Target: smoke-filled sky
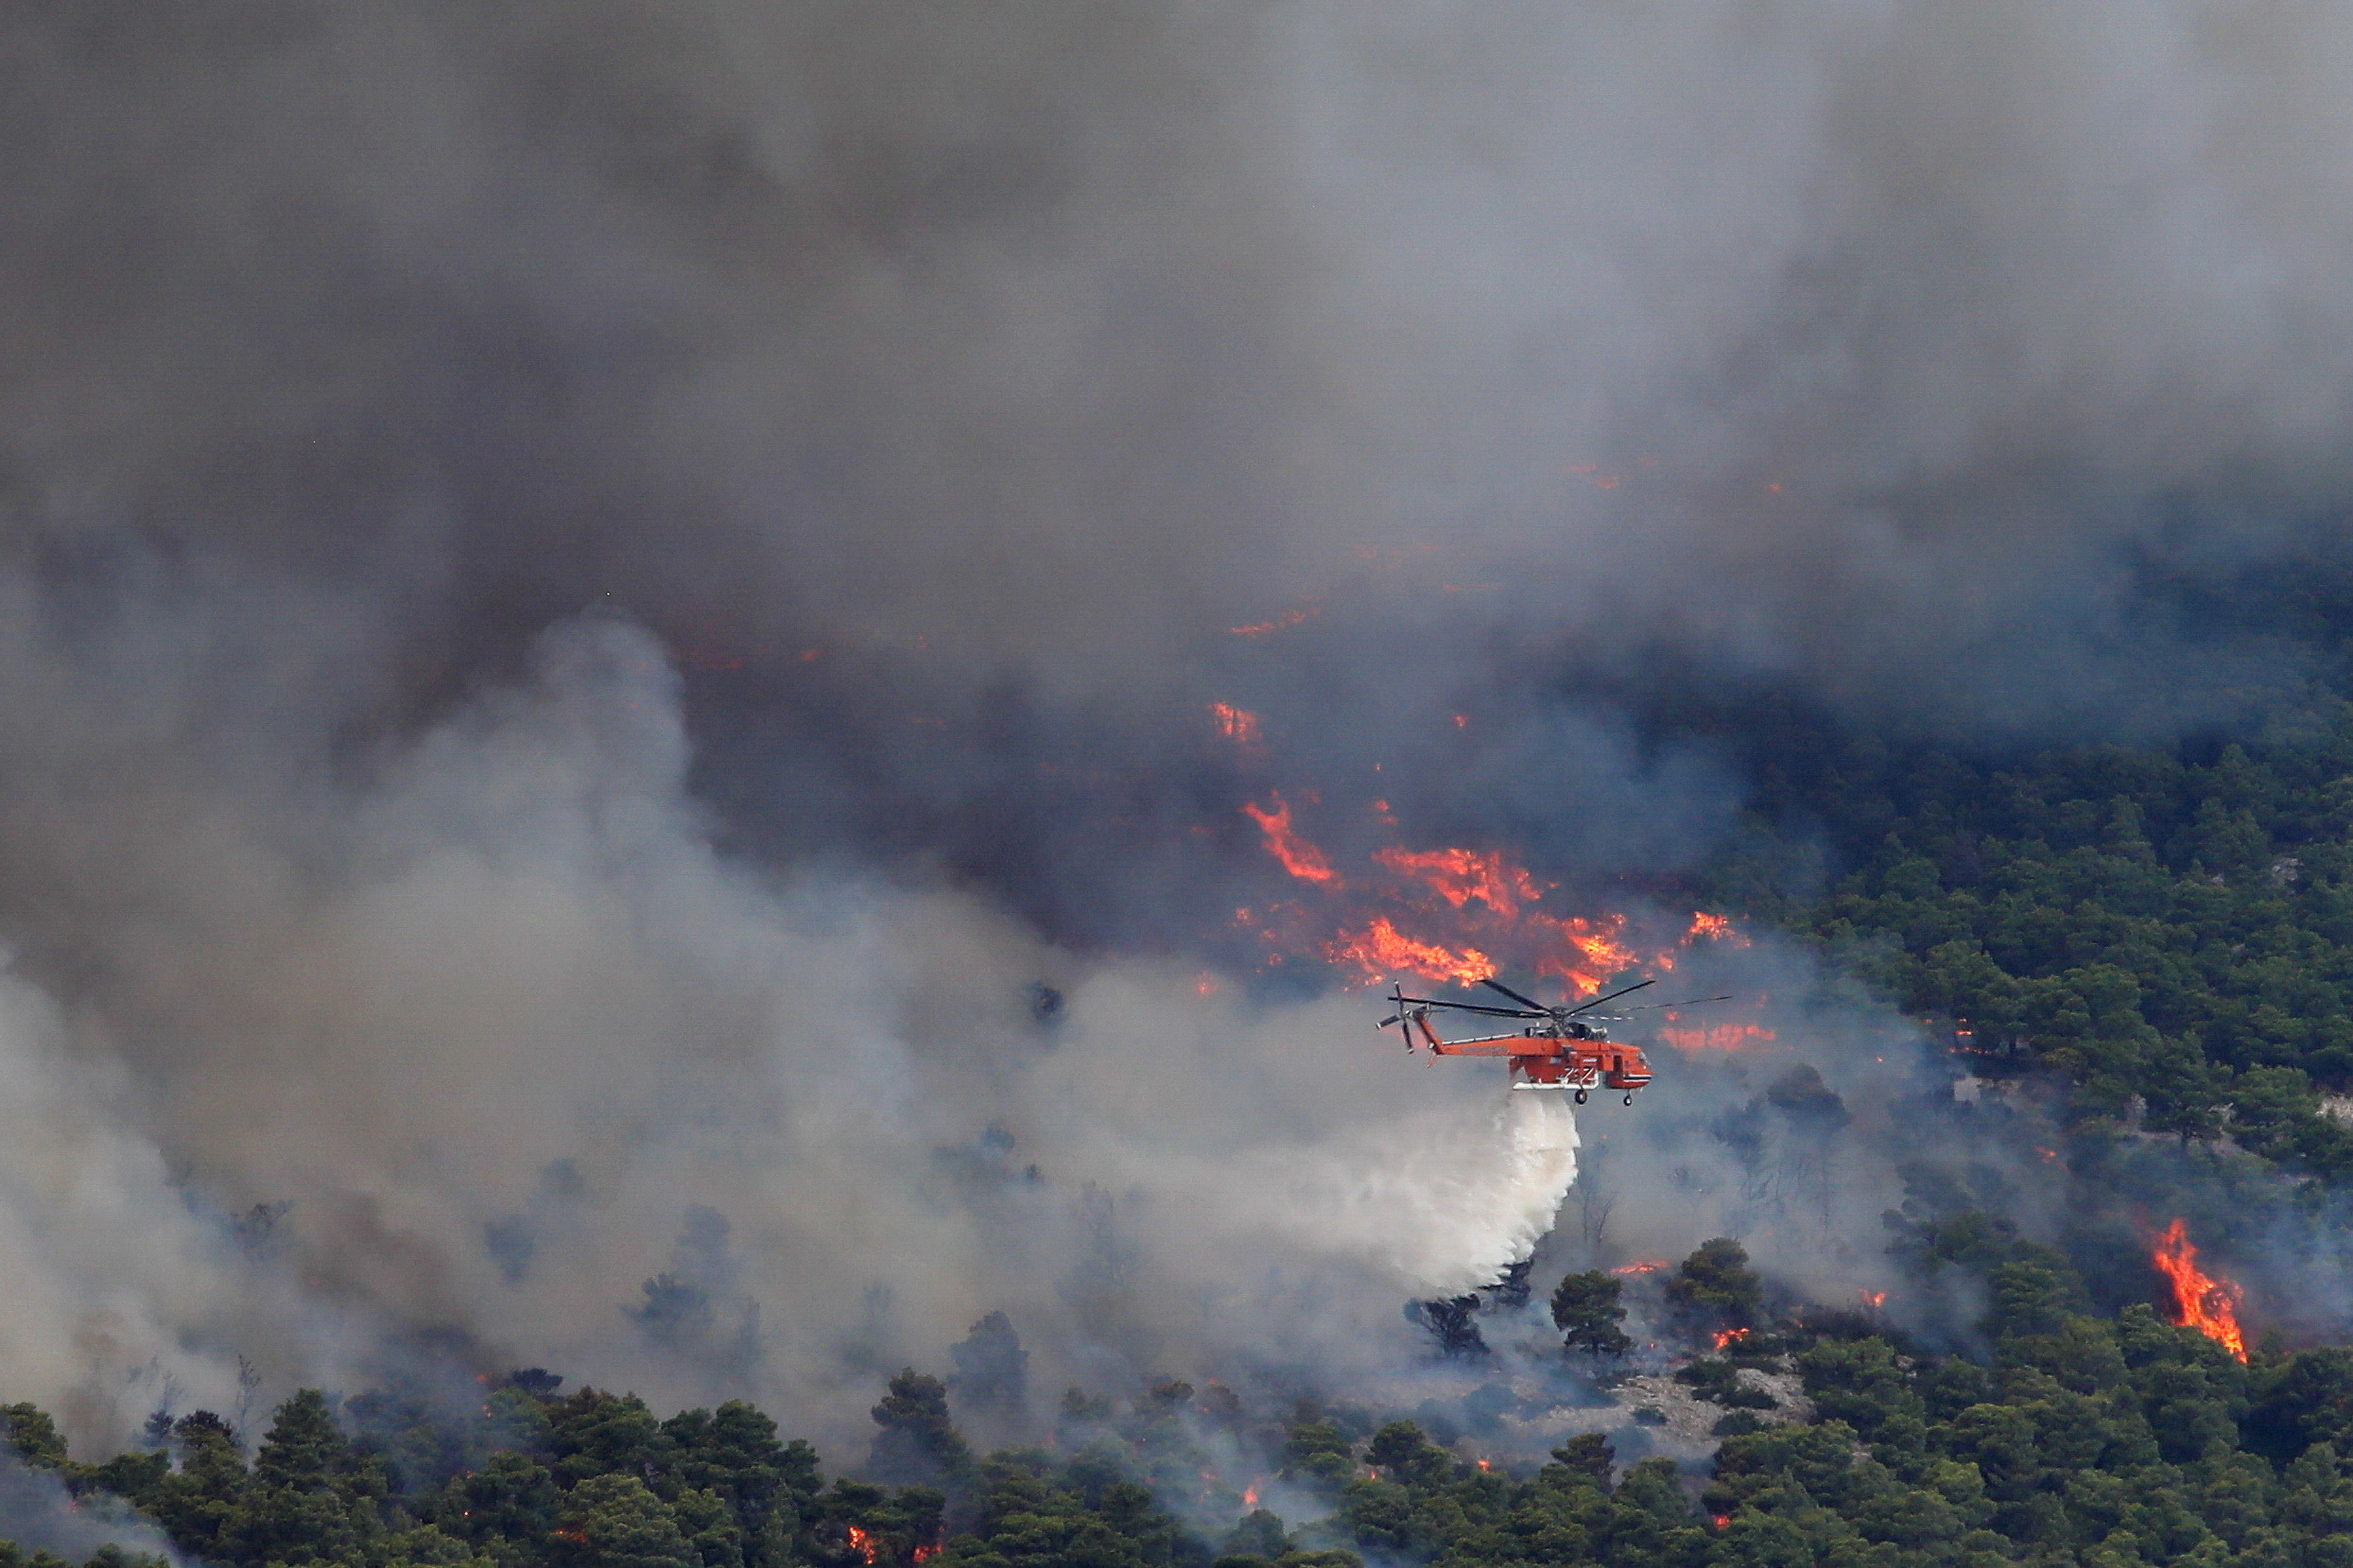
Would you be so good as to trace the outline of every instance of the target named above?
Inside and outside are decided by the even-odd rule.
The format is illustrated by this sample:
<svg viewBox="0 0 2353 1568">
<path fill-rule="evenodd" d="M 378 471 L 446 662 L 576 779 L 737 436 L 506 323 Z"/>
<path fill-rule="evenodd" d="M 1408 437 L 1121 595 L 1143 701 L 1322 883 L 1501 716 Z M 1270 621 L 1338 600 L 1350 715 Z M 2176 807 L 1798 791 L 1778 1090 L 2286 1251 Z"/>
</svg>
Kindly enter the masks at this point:
<svg viewBox="0 0 2353 1568">
<path fill-rule="evenodd" d="M 732 3 L 81 5 L 34 0 L 0 31 L 0 927 L 15 964 L 0 1011 L 0 1256 L 20 1292 L 0 1337 L 0 1394 L 61 1401 L 81 1434 L 118 1434 L 162 1399 L 230 1404 L 239 1354 L 269 1384 L 358 1378 L 413 1339 L 690 1399 L 753 1391 L 817 1429 L 1000 1307 L 1070 1376 L 1401 1355 L 1400 1295 L 1462 1285 L 1533 1243 L 1568 1176 L 1570 1129 L 1377 1047 L 1360 993 L 1250 1000 L 1222 916 L 1272 874 L 1241 805 L 1284 790 L 1336 855 L 1474 834 L 1558 875 L 1670 871 L 1704 853 L 1740 801 L 1734 769 L 1570 690 L 1577 670 L 1770 679 L 1858 715 L 1922 715 L 1964 742 L 2194 722 L 2293 666 L 2282 648 L 2183 624 L 2147 582 L 2334 549 L 2349 465 L 2353 16 L 2304 5 L 1544 4 Z M 701 1293 L 684 1317 L 628 1313 L 659 1272 Z M 1211 722 L 1219 700 L 1259 716 L 1247 747 Z"/>
</svg>

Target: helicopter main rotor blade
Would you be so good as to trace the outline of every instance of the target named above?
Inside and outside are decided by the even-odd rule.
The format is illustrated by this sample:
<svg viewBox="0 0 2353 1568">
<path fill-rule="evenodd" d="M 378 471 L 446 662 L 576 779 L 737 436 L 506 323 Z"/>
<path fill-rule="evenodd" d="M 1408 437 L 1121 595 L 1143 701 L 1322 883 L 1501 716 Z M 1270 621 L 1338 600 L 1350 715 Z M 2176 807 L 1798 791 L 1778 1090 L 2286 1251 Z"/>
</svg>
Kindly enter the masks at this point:
<svg viewBox="0 0 2353 1568">
<path fill-rule="evenodd" d="M 1580 1006 L 1563 1010 L 1559 1016 L 1573 1016 L 1618 997 L 1650 986 L 1655 983 L 1655 978 L 1643 980 L 1606 994 L 1598 996 Z"/>
<path fill-rule="evenodd" d="M 1640 1005 L 1624 1010 L 1628 1012 L 1641 1010 L 1654 1010 L 1660 1008 L 1685 1007 L 1735 999 L 1730 993 L 1717 996 L 1691 999 L 1675 1003 Z"/>
<path fill-rule="evenodd" d="M 1491 1017 L 1533 1020 L 1540 1020 L 1552 1016 L 1545 1012 L 1497 1008 L 1469 1004 L 1451 1003 L 1441 1001 L 1419 1002 L 1414 999 L 1420 1008 L 1444 1008 Z"/>
<path fill-rule="evenodd" d="M 1525 1008 L 1536 1009 L 1540 1013 L 1549 1016 L 1549 1009 L 1544 1008 L 1543 1005 L 1514 991 L 1490 977 L 1482 979 L 1480 983 L 1505 995 Z"/>
</svg>

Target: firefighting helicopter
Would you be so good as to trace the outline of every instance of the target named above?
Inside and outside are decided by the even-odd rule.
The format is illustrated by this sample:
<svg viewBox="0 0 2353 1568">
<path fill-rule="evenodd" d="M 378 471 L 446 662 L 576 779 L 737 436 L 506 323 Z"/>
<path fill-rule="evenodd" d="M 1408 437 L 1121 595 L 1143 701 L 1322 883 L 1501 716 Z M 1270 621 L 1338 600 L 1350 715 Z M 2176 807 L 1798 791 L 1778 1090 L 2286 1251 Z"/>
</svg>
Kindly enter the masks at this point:
<svg viewBox="0 0 2353 1568">
<path fill-rule="evenodd" d="M 1406 995 L 1400 984 L 1393 984 L 1393 1015 L 1382 1020 L 1378 1027 L 1398 1026 L 1410 1052 L 1414 1049 L 1416 1028 L 1434 1055 L 1508 1058 L 1513 1090 L 1572 1090 L 1576 1104 L 1586 1104 L 1589 1091 L 1597 1085 L 1622 1092 L 1627 1107 L 1653 1076 L 1640 1048 L 1610 1040 L 1599 1025 L 1649 1007 L 1599 1015 L 1594 1008 L 1656 983 L 1649 978 L 1577 1005 L 1548 1008 L 1488 977 L 1479 982 L 1519 1005 L 1514 1008 Z M 1427 1015 L 1436 1008 L 1490 1017 L 1541 1021 L 1514 1032 L 1446 1042 L 1433 1030 Z M 1650 1007 L 1681 1007 L 1731 999 L 1719 996 Z"/>
</svg>

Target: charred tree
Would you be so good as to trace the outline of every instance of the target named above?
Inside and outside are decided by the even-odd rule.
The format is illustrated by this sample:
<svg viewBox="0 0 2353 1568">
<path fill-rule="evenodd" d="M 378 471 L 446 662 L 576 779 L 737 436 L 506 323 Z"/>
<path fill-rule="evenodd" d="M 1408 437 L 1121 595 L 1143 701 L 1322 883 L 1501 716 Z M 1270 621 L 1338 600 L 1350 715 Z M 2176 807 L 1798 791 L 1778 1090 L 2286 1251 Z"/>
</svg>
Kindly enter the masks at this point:
<svg viewBox="0 0 2353 1568">
<path fill-rule="evenodd" d="M 1475 1293 L 1453 1298 L 1411 1302 L 1406 1307 L 1407 1318 L 1430 1333 L 1441 1353 L 1450 1357 L 1479 1357 L 1491 1353 L 1474 1318 L 1481 1303 L 1479 1296 Z"/>
</svg>

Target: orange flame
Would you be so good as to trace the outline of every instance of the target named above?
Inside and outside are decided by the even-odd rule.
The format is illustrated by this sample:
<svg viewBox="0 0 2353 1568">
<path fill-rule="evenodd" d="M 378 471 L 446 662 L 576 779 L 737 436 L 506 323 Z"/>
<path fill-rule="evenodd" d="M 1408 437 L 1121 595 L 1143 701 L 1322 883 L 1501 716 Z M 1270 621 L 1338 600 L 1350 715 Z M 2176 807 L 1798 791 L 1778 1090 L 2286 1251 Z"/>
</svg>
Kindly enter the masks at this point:
<svg viewBox="0 0 2353 1568">
<path fill-rule="evenodd" d="M 1246 1488 L 1243 1497 L 1244 1508 L 1255 1510 L 1259 1505 L 1260 1492 L 1257 1482 L 1254 1481 Z"/>
<path fill-rule="evenodd" d="M 881 1554 L 881 1546 L 869 1532 L 856 1525 L 847 1526 L 849 1546 L 861 1556 L 865 1562 L 871 1565 L 877 1562 Z"/>
<path fill-rule="evenodd" d="M 1659 1032 L 1660 1040 L 1681 1050 L 1710 1050 L 1738 1051 L 1755 1043 L 1773 1042 L 1776 1038 L 1773 1031 L 1752 1024 L 1724 1024 L 1688 1028 L 1664 1027 Z"/>
<path fill-rule="evenodd" d="M 1704 938 L 1739 948 L 1747 948 L 1753 945 L 1751 939 L 1737 930 L 1729 917 L 1720 914 L 1699 911 L 1694 913 L 1691 925 L 1683 939 L 1684 946 Z"/>
<path fill-rule="evenodd" d="M 1471 985 L 1516 967 L 1560 980 L 1572 996 L 1598 994 L 1631 971 L 1645 967 L 1661 976 L 1676 968 L 1679 953 L 1701 941 L 1747 945 L 1728 917 L 1698 910 L 1680 933 L 1638 930 L 1627 914 L 1553 915 L 1530 907 L 1548 892 L 1546 885 L 1498 849 L 1384 847 L 1370 858 L 1387 876 L 1344 877 L 1325 853 L 1303 836 L 1290 803 L 1279 793 L 1242 808 L 1259 828 L 1269 853 L 1293 878 L 1333 894 L 1352 889 L 1361 898 L 1321 951 L 1328 961 L 1358 967 L 1373 981 L 1409 975 L 1431 983 Z M 1265 911 L 1236 910 L 1235 924 L 1257 930 L 1271 950 L 1266 964 L 1281 964 L 1293 941 L 1311 940 L 1300 924 L 1312 917 L 1298 904 L 1283 904 Z M 1729 1026 L 1669 1034 L 1670 1043 L 1727 1051 L 1773 1035 L 1756 1026 Z M 1255 719 L 1224 704 L 1211 704 L 1226 733 Z M 1375 801 L 1374 813 L 1394 826 L 1390 801 Z"/>
<path fill-rule="evenodd" d="M 1213 702 L 1209 706 L 1215 727 L 1223 737 L 1239 745 L 1254 745 L 1262 739 L 1259 715 L 1223 702 Z"/>
<path fill-rule="evenodd" d="M 1645 1274 L 1660 1270 L 1669 1266 L 1668 1259 L 1643 1260 L 1615 1268 L 1610 1271 L 1614 1275 L 1625 1276 Z"/>
<path fill-rule="evenodd" d="M 1717 1332 L 1714 1336 L 1714 1347 L 1721 1352 L 1734 1343 L 1744 1340 L 1750 1336 L 1752 1331 L 1747 1328 L 1737 1328 Z"/>
<path fill-rule="evenodd" d="M 917 1545 L 912 1551 L 912 1561 L 917 1564 L 923 1563 L 938 1554 L 943 1548 L 940 1544 Z"/>
<path fill-rule="evenodd" d="M 2191 1327 L 2222 1344 L 2238 1360 L 2244 1364 L 2248 1357 L 2237 1314 L 2244 1294 L 2236 1283 L 2207 1275 L 2197 1266 L 2197 1248 L 2188 1239 L 2186 1220 L 2176 1217 L 2156 1242 L 2152 1260 L 2171 1284 L 2178 1315 L 2171 1320 L 2178 1325 Z"/>
<path fill-rule="evenodd" d="M 1874 1309 L 1883 1307 L 1889 1293 L 1883 1289 L 1877 1291 L 1864 1291 L 1860 1293 L 1865 1305 Z"/>
<path fill-rule="evenodd" d="M 1242 809 L 1260 826 L 1270 851 L 1290 875 L 1302 881 L 1337 889 L 1344 885 L 1321 851 L 1299 835 L 1293 825 L 1290 807 L 1277 792 L 1272 798 L 1272 807 L 1264 809 L 1247 802 Z"/>
<path fill-rule="evenodd" d="M 1507 862 L 1498 851 L 1483 853 L 1462 849 L 1441 849 L 1425 852 L 1412 852 L 1392 847 L 1377 852 L 1375 858 L 1384 866 L 1418 880 L 1457 910 L 1476 897 L 1497 915 L 1507 919 L 1516 914 L 1521 901 L 1538 899 L 1542 893 L 1527 871 Z"/>
<path fill-rule="evenodd" d="M 1403 935 L 1387 917 L 1377 917 L 1360 933 L 1344 933 L 1325 950 L 1327 956 L 1337 962 L 1355 963 L 1374 976 L 1408 973 L 1430 981 L 1472 984 L 1497 974 L 1497 965 L 1486 954 L 1475 948 L 1450 949 L 1441 944 L 1421 942 Z"/>
<path fill-rule="evenodd" d="M 1640 961 L 1624 941 L 1625 917 L 1614 914 L 1589 919 L 1579 917 L 1560 918 L 1531 914 L 1519 921 L 1520 928 L 1536 933 L 1550 951 L 1538 953 L 1531 965 L 1537 973 L 1560 977 L 1573 991 L 1597 991 L 1608 979 Z"/>
</svg>

